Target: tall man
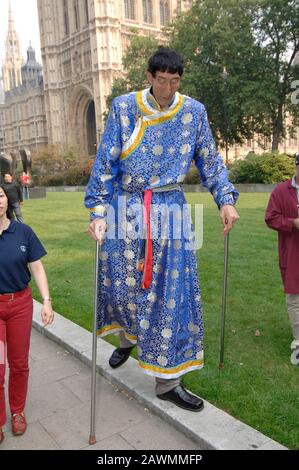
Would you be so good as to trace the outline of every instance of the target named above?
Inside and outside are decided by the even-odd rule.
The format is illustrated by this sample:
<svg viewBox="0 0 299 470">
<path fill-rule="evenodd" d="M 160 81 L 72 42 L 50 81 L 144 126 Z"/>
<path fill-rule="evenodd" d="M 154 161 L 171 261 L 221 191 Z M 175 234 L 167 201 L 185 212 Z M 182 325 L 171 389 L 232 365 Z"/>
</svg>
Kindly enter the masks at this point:
<svg viewBox="0 0 299 470">
<path fill-rule="evenodd" d="M 286 299 L 287 308 L 293 335 L 293 340 L 291 344 L 291 363 L 295 365 L 299 365 L 299 153 L 295 155 L 295 174 L 293 178 L 277 185 L 271 195 L 266 211 L 265 220 L 267 225 L 278 232 L 279 258 L 279 265 L 283 282 Z"/>
<path fill-rule="evenodd" d="M 227 172 L 213 140 L 205 108 L 202 104 L 178 92 L 183 71 L 183 60 L 175 51 L 162 47 L 149 60 L 147 76 L 151 88 L 118 97 L 113 101 L 105 131 L 98 151 L 85 196 L 85 204 L 91 214 L 91 223 L 88 230 L 91 237 L 101 241 L 105 235 L 102 251 L 99 276 L 101 299 L 98 315 L 99 334 L 103 336 L 115 332 L 120 332 L 120 347 L 114 351 L 109 361 L 110 366 L 114 368 L 121 366 L 128 358 L 133 347 L 137 344 L 138 362 L 144 372 L 156 378 L 156 395 L 161 399 L 170 401 L 187 410 L 200 411 L 203 407 L 203 401 L 185 390 L 180 383 L 180 377 L 189 371 L 203 368 L 203 330 L 201 297 L 194 249 L 190 249 L 190 219 L 184 208 L 186 202 L 181 185 L 193 159 L 200 172 L 202 183 L 208 188 L 220 210 L 220 216 L 226 235 L 239 217 L 234 207 L 238 194 L 228 179 Z"/>
</svg>

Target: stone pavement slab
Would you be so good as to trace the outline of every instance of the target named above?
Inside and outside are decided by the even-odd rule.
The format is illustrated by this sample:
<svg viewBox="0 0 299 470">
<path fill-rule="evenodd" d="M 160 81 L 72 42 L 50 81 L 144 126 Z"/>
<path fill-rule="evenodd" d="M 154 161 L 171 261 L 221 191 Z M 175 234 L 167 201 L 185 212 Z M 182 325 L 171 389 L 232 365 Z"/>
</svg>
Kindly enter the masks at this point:
<svg viewBox="0 0 299 470">
<path fill-rule="evenodd" d="M 162 418 L 164 422 L 169 424 L 198 444 L 201 449 L 230 450 L 282 450 L 287 448 L 282 445 L 209 403 L 205 399 L 205 407 L 200 413 L 194 413 L 183 410 L 172 404 L 158 399 L 154 393 L 154 378 L 146 375 L 141 371 L 136 360 L 130 357 L 124 366 L 118 369 L 111 369 L 107 362 L 115 347 L 98 337 L 97 368 L 98 372 L 110 382 L 120 388 L 125 390 L 142 405 Z M 43 328 L 40 319 L 40 304 L 35 301 L 34 320 L 34 327 L 60 344 L 83 362 L 90 365 L 92 357 L 92 334 L 84 329 L 58 314 L 53 325 L 47 329 Z"/>
<path fill-rule="evenodd" d="M 5 439 L 1 446 L 1 450 L 76 450 L 80 449 L 89 450 L 141 450 L 149 448 L 164 450 L 178 449 L 191 450 L 198 450 L 200 446 L 142 406 L 125 391 L 120 389 L 106 380 L 103 376 L 97 375 L 97 394 L 96 417 L 97 442 L 93 447 L 88 444 L 90 420 L 91 369 L 59 345 L 37 331 L 33 329 L 30 353 L 30 373 L 29 390 L 26 411 L 28 426 L 26 433 L 22 436 L 16 437 L 12 435 L 10 421 L 5 428 Z M 6 409 L 9 416 L 8 404 Z M 150 429 L 151 435 L 147 434 Z"/>
<path fill-rule="evenodd" d="M 43 430 L 38 437 L 36 444 L 37 448 L 43 445 L 56 446 L 61 449 L 90 449 L 113 450 L 137 449 L 178 450 L 201 450 L 205 449 L 226 450 L 282 450 L 287 448 L 205 401 L 205 409 L 199 413 L 192 413 L 181 409 L 170 403 L 159 400 L 154 393 L 154 379 L 142 373 L 136 360 L 131 357 L 121 369 L 111 369 L 108 364 L 108 360 L 115 347 L 98 338 L 97 370 L 100 374 L 97 378 L 97 433 L 98 441 L 95 446 L 88 446 L 90 403 L 90 368 L 92 353 L 92 334 L 74 323 L 57 314 L 54 324 L 45 329 L 40 322 L 40 304 L 34 301 L 34 316 L 33 325 L 41 334 L 33 331 L 31 351 L 31 380 L 27 411 L 28 422 L 34 424 L 33 432 L 41 426 Z M 31 431 L 29 426 L 26 434 L 20 438 L 10 438 L 9 433 L 1 448 L 5 449 L 16 445 L 16 439 L 20 446 L 27 445 L 25 439 L 29 440 L 28 445 L 36 445 L 28 437 Z"/>
</svg>

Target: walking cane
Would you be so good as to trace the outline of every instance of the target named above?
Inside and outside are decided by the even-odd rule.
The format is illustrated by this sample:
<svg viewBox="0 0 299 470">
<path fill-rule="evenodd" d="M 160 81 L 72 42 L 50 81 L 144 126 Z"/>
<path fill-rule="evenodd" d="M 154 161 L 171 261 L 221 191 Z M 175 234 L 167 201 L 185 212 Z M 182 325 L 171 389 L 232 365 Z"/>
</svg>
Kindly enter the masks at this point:
<svg viewBox="0 0 299 470">
<path fill-rule="evenodd" d="M 96 395 L 96 371 L 97 349 L 97 323 L 98 301 L 98 278 L 99 258 L 101 250 L 101 246 L 97 240 L 96 245 L 95 272 L 94 273 L 94 300 L 93 323 L 93 332 L 92 355 L 92 365 L 91 388 L 91 408 L 90 431 L 89 444 L 92 445 L 96 443 L 95 422 Z"/>
<path fill-rule="evenodd" d="M 224 269 L 223 282 L 222 301 L 222 305 L 221 328 L 221 337 L 220 352 L 220 356 L 219 369 L 223 369 L 224 367 L 224 340 L 225 324 L 226 304 L 227 282 L 227 278 L 228 256 L 229 238 L 229 234 L 228 232 L 224 239 Z"/>
</svg>

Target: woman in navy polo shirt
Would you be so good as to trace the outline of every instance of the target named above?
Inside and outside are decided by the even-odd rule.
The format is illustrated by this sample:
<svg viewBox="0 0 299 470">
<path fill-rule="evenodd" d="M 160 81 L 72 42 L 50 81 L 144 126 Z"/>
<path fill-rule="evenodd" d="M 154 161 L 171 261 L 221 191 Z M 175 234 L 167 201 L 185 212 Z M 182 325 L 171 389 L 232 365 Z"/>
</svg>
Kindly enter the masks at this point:
<svg viewBox="0 0 299 470">
<path fill-rule="evenodd" d="M 4 189 L 0 184 L 0 444 L 4 438 L 2 428 L 6 421 L 6 415 L 4 389 L 6 347 L 10 372 L 9 377 L 9 399 L 11 414 L 12 430 L 15 435 L 20 435 L 24 433 L 27 425 L 24 413 L 26 398 L 29 372 L 28 363 L 30 336 L 32 323 L 33 305 L 31 290 L 28 286 L 31 278 L 30 271 L 33 275 L 43 300 L 41 315 L 44 326 L 52 323 L 54 317 L 50 299 L 47 278 L 40 258 L 44 256 L 46 251 L 32 229 L 27 225 L 10 220 L 7 216 L 8 212 L 8 200 Z"/>
</svg>

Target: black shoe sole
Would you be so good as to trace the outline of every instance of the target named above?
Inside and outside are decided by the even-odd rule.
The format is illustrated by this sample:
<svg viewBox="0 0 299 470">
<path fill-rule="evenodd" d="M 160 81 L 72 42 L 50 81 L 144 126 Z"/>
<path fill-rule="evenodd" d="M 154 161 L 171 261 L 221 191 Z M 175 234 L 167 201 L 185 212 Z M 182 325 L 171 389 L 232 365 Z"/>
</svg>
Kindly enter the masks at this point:
<svg viewBox="0 0 299 470">
<path fill-rule="evenodd" d="M 127 358 L 121 361 L 115 365 L 112 365 L 109 361 L 109 366 L 114 369 L 121 367 L 129 358 L 130 356 L 127 357 Z"/>
</svg>

